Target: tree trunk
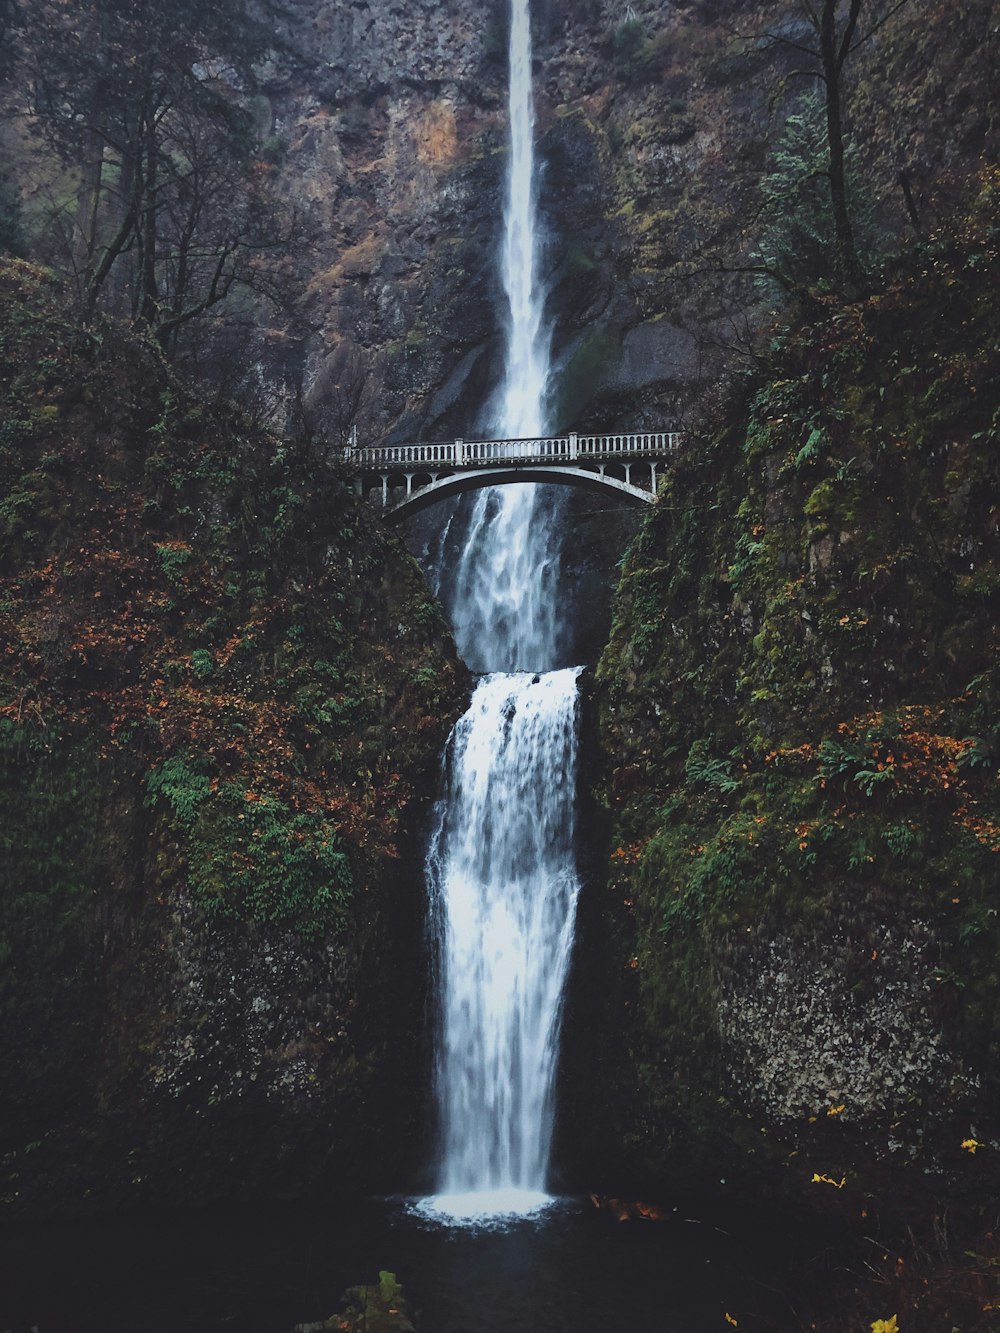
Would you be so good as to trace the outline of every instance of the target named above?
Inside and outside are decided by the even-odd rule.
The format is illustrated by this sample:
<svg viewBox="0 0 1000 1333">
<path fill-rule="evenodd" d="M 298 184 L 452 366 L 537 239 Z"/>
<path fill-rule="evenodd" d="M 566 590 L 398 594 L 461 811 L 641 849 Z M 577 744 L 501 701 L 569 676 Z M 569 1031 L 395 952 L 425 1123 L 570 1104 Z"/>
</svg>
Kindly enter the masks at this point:
<svg viewBox="0 0 1000 1333">
<path fill-rule="evenodd" d="M 97 244 L 97 222 L 101 196 L 105 142 L 100 128 L 104 97 L 102 81 L 99 77 L 95 82 L 89 110 L 89 127 L 87 131 L 81 166 L 81 183 L 77 195 L 73 242 L 73 263 L 83 291 L 88 289 L 94 269 Z"/>
<path fill-rule="evenodd" d="M 156 322 L 158 307 L 158 293 L 156 275 L 157 217 L 157 149 L 154 117 L 151 112 L 147 120 L 145 151 L 145 184 L 142 223 L 141 268 L 140 281 L 141 303 L 138 316 L 147 324 L 153 326 Z"/>
<path fill-rule="evenodd" d="M 835 233 L 835 268 L 838 280 L 844 288 L 858 292 L 865 287 L 865 277 L 857 252 L 847 197 L 843 113 L 841 90 L 841 72 L 847 53 L 846 44 L 838 46 L 836 24 L 837 0 L 824 0 L 820 34 L 820 45 L 825 85 L 830 187 Z M 852 21 L 860 8 L 860 0 L 854 0 L 852 7 Z"/>
</svg>

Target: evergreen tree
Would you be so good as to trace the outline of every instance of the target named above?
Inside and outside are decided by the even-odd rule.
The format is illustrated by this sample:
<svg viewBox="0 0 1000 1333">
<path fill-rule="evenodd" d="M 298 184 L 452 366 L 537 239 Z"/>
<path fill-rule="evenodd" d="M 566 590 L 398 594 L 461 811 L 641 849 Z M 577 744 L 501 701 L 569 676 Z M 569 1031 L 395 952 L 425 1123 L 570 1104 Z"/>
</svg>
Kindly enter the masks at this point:
<svg viewBox="0 0 1000 1333">
<path fill-rule="evenodd" d="M 846 115 L 843 81 L 845 67 L 853 53 L 908 4 L 908 0 L 803 0 L 796 6 L 813 33 L 813 40 L 800 41 L 778 32 L 768 33 L 771 42 L 788 47 L 808 57 L 811 63 L 809 69 L 795 71 L 818 81 L 822 89 L 826 138 L 824 171 L 829 193 L 832 228 L 833 265 L 839 285 L 848 290 L 860 290 L 866 285 L 866 276 L 859 256 L 849 198 Z"/>
<path fill-rule="evenodd" d="M 828 148 L 824 99 L 814 91 L 802 98 L 797 111 L 788 117 L 781 138 L 772 155 L 771 169 L 761 182 L 762 211 L 760 217 L 761 237 L 755 258 L 762 272 L 787 289 L 837 280 L 837 262 L 829 241 L 836 228 L 828 175 Z M 854 145 L 847 141 L 844 153 L 845 189 L 853 240 L 864 236 L 871 213 L 859 184 Z"/>
</svg>

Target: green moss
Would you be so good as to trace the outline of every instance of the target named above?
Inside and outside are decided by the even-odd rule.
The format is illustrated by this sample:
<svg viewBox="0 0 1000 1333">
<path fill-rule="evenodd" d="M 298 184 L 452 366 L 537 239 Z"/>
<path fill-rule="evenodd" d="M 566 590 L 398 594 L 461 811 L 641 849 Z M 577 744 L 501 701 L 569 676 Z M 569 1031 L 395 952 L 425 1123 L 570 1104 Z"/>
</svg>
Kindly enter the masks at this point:
<svg viewBox="0 0 1000 1333">
<path fill-rule="evenodd" d="M 619 336 L 608 326 L 598 323 L 588 331 L 566 366 L 560 378 L 557 403 L 554 414 L 558 421 L 577 420 L 620 354 Z"/>
<path fill-rule="evenodd" d="M 739 955 L 740 939 L 802 937 L 827 928 L 833 907 L 934 924 L 942 986 L 961 999 L 941 1015 L 949 1036 L 990 1090 L 996 1088 L 997 1047 L 994 891 L 1000 854 L 1000 799 L 994 717 L 1000 609 L 992 515 L 1000 501 L 1000 465 L 994 448 L 1000 373 L 991 350 L 1000 338 L 1000 321 L 985 274 L 1000 275 L 993 183 L 975 214 L 897 258 L 877 296 L 849 305 L 830 299 L 774 339 L 767 365 L 736 383 L 708 426 L 680 458 L 625 560 L 611 640 L 598 669 L 598 693 L 608 772 L 602 795 L 612 819 L 611 891 L 632 904 L 620 946 L 635 959 L 637 990 L 623 1021 L 629 1034 L 628 1072 L 643 1094 L 618 1133 L 649 1161 L 667 1162 L 666 1146 L 700 1135 L 703 1147 L 741 1140 L 744 1111 L 722 1073 L 710 979 Z"/>
<path fill-rule="evenodd" d="M 14 720 L 25 699 L 56 742 L 70 721 L 151 773 L 148 790 L 179 820 L 187 866 L 203 902 L 223 914 L 289 922 L 313 932 L 324 911 L 332 923 L 357 874 L 393 849 L 401 811 L 409 799 L 408 759 L 431 754 L 462 688 L 454 657 L 445 661 L 448 630 L 411 557 L 358 507 L 346 477 L 313 459 L 301 441 L 279 439 L 249 428 L 238 436 L 220 408 L 203 403 L 168 373 L 156 348 L 112 323 L 88 337 L 63 326 L 47 285 L 27 265 L 0 268 L 6 301 L 0 331 L 7 419 L 36 421 L 0 452 L 0 573 L 5 629 L 16 648 L 0 669 L 0 696 Z M 182 768 L 191 763 L 199 783 L 212 782 L 203 810 L 183 807 Z M 74 409 L 36 412 L 40 392 Z"/>
</svg>

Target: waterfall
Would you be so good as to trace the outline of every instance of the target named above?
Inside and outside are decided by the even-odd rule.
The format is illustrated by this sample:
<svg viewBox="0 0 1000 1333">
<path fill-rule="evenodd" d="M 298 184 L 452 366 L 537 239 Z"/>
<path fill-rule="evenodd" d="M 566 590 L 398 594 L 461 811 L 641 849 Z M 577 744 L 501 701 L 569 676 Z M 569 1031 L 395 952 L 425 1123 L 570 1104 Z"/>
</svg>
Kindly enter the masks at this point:
<svg viewBox="0 0 1000 1333">
<path fill-rule="evenodd" d="M 429 859 L 434 924 L 442 945 L 442 1025 L 438 1095 L 442 1117 L 441 1206 L 454 1214 L 520 1210 L 544 1199 L 552 1123 L 552 1086 L 557 1050 L 561 996 L 571 947 L 578 883 L 573 864 L 577 667 L 536 676 L 495 674 L 483 679 L 450 741 L 450 780 Z"/>
<path fill-rule="evenodd" d="M 473 670 L 545 670 L 556 663 L 562 648 L 558 593 L 559 554 L 557 524 L 535 485 L 523 483 L 480 491 L 456 573 L 451 609 L 456 641 Z M 505 194 L 501 274 L 506 299 L 504 376 L 489 412 L 489 427 L 495 438 L 520 439 L 545 435 L 548 429 L 546 398 L 550 375 L 550 332 L 544 317 L 545 292 L 539 277 L 531 38 L 528 0 L 512 0 L 509 58 L 509 158 Z"/>
<path fill-rule="evenodd" d="M 445 786 L 427 862 L 440 1008 L 436 1087 L 440 1121 L 439 1192 L 426 1207 L 455 1219 L 526 1213 L 545 1203 L 561 1004 L 571 948 L 579 884 L 573 855 L 578 667 L 560 667 L 558 512 L 539 498 L 539 488 L 529 483 L 484 490 L 477 500 L 457 571 L 452 612 L 458 648 L 474 670 L 487 671 L 448 743 Z M 539 280 L 529 0 L 512 0 L 509 97 L 510 143 L 501 268 L 507 305 L 505 374 L 492 411 L 494 432 L 508 440 L 545 434 L 550 335 L 544 319 L 545 292 Z"/>
</svg>

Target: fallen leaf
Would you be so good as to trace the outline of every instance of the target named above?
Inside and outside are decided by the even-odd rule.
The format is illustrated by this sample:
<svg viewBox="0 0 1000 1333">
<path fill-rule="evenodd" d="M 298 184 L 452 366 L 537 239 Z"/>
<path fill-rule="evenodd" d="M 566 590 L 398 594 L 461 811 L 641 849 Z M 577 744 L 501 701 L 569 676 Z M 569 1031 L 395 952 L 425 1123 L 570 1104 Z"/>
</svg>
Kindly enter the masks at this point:
<svg viewBox="0 0 1000 1333">
<path fill-rule="evenodd" d="M 826 1175 L 814 1173 L 812 1177 L 812 1183 L 826 1183 L 831 1185 L 838 1189 L 842 1189 L 846 1183 L 846 1175 L 838 1181 Z"/>
<path fill-rule="evenodd" d="M 872 1333 L 899 1333 L 896 1314 L 887 1320 L 874 1320 L 871 1325 Z"/>
</svg>

